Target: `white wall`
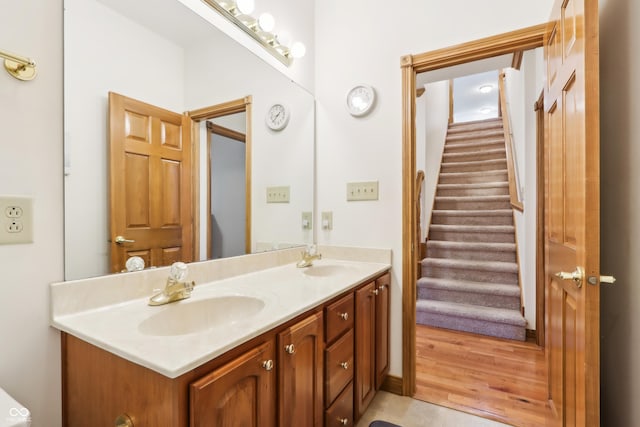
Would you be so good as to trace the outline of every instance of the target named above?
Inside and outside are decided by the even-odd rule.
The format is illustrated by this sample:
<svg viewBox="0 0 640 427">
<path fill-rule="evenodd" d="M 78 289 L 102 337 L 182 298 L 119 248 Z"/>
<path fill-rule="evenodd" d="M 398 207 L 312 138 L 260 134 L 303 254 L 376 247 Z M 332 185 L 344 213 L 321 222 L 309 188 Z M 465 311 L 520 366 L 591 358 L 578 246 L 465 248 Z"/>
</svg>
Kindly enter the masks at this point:
<svg viewBox="0 0 640 427">
<path fill-rule="evenodd" d="M 0 147 L 0 194 L 28 195 L 34 198 L 34 244 L 0 246 L 0 264 L 2 272 L 0 312 L 0 386 L 32 411 L 33 426 L 57 427 L 61 424 L 60 373 L 60 353 L 59 334 L 49 326 L 49 283 L 63 279 L 63 246 L 62 69 L 62 1 L 25 0 L 17 2 L 7 1 L 2 3 L 0 17 L 0 48 L 35 59 L 39 75 L 32 82 L 20 82 L 0 68 L 0 125 L 2 132 Z M 0 423 L 4 421 L 5 414 L 0 414 Z"/>
<path fill-rule="evenodd" d="M 601 425 L 615 427 L 640 426 L 640 340 L 640 287 L 637 280 L 640 275 L 640 215 L 640 143 L 640 104 L 638 100 L 640 96 L 640 59 L 637 54 L 640 50 L 640 3 L 635 0 L 600 0 L 601 132 L 601 274 L 612 274 L 618 279 L 614 285 L 601 285 Z"/>
<path fill-rule="evenodd" d="M 515 221 L 518 246 L 522 295 L 528 329 L 536 330 L 536 234 L 537 204 L 536 195 L 537 191 L 536 180 L 536 115 L 534 109 L 534 104 L 543 89 L 544 73 L 542 66 L 542 49 L 525 51 L 520 71 L 510 68 L 505 70 L 505 88 L 513 138 L 519 198 L 523 202 L 524 212 L 515 211 Z"/>
<path fill-rule="evenodd" d="M 436 193 L 442 157 L 448 129 L 449 109 L 449 81 L 441 81 L 426 85 L 424 110 L 425 118 L 425 142 L 421 144 L 416 139 L 416 151 L 420 145 L 423 157 L 420 161 L 424 164 L 425 180 L 423 194 L 423 205 L 422 210 L 423 216 L 422 239 L 426 236 L 430 224 L 434 198 Z M 418 130 L 418 122 L 415 129 Z"/>
<path fill-rule="evenodd" d="M 181 47 L 115 12 L 95 0 L 65 0 L 65 197 L 68 202 L 65 211 L 65 272 L 67 280 L 96 276 L 110 272 L 109 258 L 108 187 L 108 91 L 114 92 L 177 112 L 184 111 L 184 91 L 182 83 L 184 79 L 184 55 Z"/>
<path fill-rule="evenodd" d="M 334 231 L 319 235 L 319 243 L 388 247 L 393 249 L 391 332 L 391 375 L 401 376 L 402 334 L 401 324 L 402 230 L 402 173 L 401 80 L 400 57 L 406 54 L 423 52 L 544 22 L 548 19 L 551 1 L 517 2 L 502 0 L 475 2 L 460 0 L 443 2 L 405 1 L 401 7 L 384 2 L 324 0 L 316 2 L 316 27 L 317 173 L 317 211 L 333 210 Z M 344 96 L 349 89 L 359 83 L 370 84 L 377 90 L 378 102 L 371 114 L 360 119 L 351 117 L 344 108 Z M 374 202 L 346 202 L 346 181 L 379 180 L 379 200 Z"/>
</svg>

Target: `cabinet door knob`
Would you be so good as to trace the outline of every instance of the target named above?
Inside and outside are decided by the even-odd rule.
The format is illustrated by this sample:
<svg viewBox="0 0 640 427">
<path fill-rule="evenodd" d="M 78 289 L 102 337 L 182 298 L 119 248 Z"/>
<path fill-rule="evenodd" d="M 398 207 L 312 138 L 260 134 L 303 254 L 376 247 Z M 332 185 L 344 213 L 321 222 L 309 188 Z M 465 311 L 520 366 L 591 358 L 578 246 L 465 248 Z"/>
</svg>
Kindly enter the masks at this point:
<svg viewBox="0 0 640 427">
<path fill-rule="evenodd" d="M 341 362 L 340 365 L 343 369 L 347 370 L 349 367 L 349 366 L 348 362 Z"/>
<path fill-rule="evenodd" d="M 285 346 L 285 350 L 288 354 L 292 354 L 296 351 L 295 350 L 294 344 L 290 344 Z"/>
<path fill-rule="evenodd" d="M 375 290 L 374 288 L 371 292 L 372 294 L 377 295 L 379 294 L 379 290 L 376 288 Z"/>
<path fill-rule="evenodd" d="M 341 313 L 340 316 L 343 320 L 348 320 L 349 316 L 347 312 L 343 312 L 345 313 Z"/>
<path fill-rule="evenodd" d="M 382 285 L 378 288 L 380 291 L 384 291 L 386 289 L 387 285 Z"/>
<path fill-rule="evenodd" d="M 346 425 L 344 426 L 348 425 L 349 421 L 348 418 L 344 417 L 346 418 L 340 418 L 339 421 L 341 425 Z"/>
<path fill-rule="evenodd" d="M 262 365 L 265 370 L 270 371 L 273 369 L 273 362 L 270 358 L 269 360 L 264 361 Z"/>
</svg>

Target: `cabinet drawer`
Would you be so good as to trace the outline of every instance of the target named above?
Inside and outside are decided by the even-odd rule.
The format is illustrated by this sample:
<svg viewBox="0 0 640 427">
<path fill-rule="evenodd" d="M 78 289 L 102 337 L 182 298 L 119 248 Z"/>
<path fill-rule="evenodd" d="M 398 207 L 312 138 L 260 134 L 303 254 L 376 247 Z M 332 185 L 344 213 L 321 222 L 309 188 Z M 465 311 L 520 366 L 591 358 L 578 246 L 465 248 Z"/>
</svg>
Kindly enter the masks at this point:
<svg viewBox="0 0 640 427">
<path fill-rule="evenodd" d="M 341 334 L 348 329 L 352 328 L 354 323 L 354 297 L 352 292 L 334 303 L 325 308 L 325 332 L 326 342 L 330 343 Z"/>
<path fill-rule="evenodd" d="M 354 353 L 353 349 L 354 341 L 354 336 L 353 329 L 351 329 L 339 339 L 335 343 L 325 350 L 325 405 L 329 406 L 334 400 L 345 386 L 348 383 L 353 379 L 354 367 Z"/>
<path fill-rule="evenodd" d="M 325 427 L 335 427 L 354 426 L 353 413 L 353 383 L 350 383 L 348 387 L 342 392 L 330 408 L 325 411 Z"/>
</svg>

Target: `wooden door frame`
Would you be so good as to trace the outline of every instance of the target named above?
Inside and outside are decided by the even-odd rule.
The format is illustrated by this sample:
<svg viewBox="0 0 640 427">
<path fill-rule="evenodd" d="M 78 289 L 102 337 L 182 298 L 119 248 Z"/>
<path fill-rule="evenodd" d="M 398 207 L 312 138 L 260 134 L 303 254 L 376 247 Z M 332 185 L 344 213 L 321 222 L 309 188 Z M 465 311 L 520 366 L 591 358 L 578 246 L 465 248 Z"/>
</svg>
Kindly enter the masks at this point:
<svg viewBox="0 0 640 427">
<path fill-rule="evenodd" d="M 415 241 L 417 231 L 415 201 L 416 153 L 415 133 L 416 99 L 416 74 L 442 68 L 511 53 L 542 47 L 547 27 L 546 23 L 441 49 L 415 55 L 406 55 L 401 58 L 402 80 L 402 177 L 403 185 L 402 206 L 403 229 L 402 236 L 402 278 L 403 300 L 402 305 L 403 319 L 402 394 L 410 396 L 416 392 L 416 286 L 417 274 L 415 266 L 417 262 L 416 251 L 419 242 Z"/>
<path fill-rule="evenodd" d="M 192 134 L 193 167 L 192 182 L 194 216 L 193 221 L 194 225 L 193 252 L 195 260 L 200 259 L 200 202 L 199 198 L 200 190 L 200 138 L 199 133 L 200 122 L 219 117 L 242 112 L 246 114 L 245 144 L 246 148 L 245 165 L 245 196 L 246 210 L 245 233 L 245 253 L 251 253 L 251 171 L 252 133 L 251 129 L 252 117 L 252 95 L 242 98 L 198 109 L 185 112 L 193 121 Z M 210 179 L 207 183 L 208 204 L 210 207 Z M 208 248 L 212 246 L 208 242 Z"/>
</svg>

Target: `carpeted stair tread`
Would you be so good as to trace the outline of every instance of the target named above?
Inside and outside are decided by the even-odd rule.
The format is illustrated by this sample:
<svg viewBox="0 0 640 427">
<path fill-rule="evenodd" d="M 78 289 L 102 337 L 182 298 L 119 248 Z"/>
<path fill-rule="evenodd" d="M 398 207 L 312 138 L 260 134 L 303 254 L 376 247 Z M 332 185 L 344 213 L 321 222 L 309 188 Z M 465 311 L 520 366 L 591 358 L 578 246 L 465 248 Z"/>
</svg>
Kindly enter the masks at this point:
<svg viewBox="0 0 640 427">
<path fill-rule="evenodd" d="M 485 129 L 471 132 L 459 133 L 447 135 L 446 139 L 446 143 L 453 142 L 463 141 L 484 139 L 491 138 L 496 138 L 504 136 L 503 129 L 497 128 L 493 129 Z"/>
<path fill-rule="evenodd" d="M 490 170 L 500 169 L 504 169 L 497 166 L 506 165 L 506 158 L 501 159 L 480 160 L 474 161 L 448 162 L 442 162 L 441 168 L 471 167 L 474 166 L 495 166 L 495 168 Z"/>
<path fill-rule="evenodd" d="M 507 216 L 511 217 L 513 214 L 511 209 L 494 209 L 490 210 L 433 210 L 431 215 L 465 216 L 474 215 L 477 216 Z"/>
<path fill-rule="evenodd" d="M 472 172 L 440 172 L 440 181 L 438 182 L 444 183 L 443 181 L 459 178 L 465 182 L 478 182 L 473 180 L 476 178 L 492 178 L 492 181 L 495 181 L 495 177 L 500 176 L 506 176 L 507 172 L 508 172 L 506 168 L 497 168 L 495 169 L 482 171 Z"/>
<path fill-rule="evenodd" d="M 425 258 L 422 262 L 423 267 L 433 267 L 470 270 L 479 271 L 518 273 L 518 267 L 517 263 L 496 261 L 466 260 L 439 258 Z"/>
<path fill-rule="evenodd" d="M 494 182 L 474 183 L 462 183 L 442 184 L 438 184 L 437 187 L 438 190 L 442 189 L 446 190 L 455 189 L 481 189 L 485 188 L 506 187 L 508 188 L 508 183 L 501 181 L 492 181 Z"/>
<path fill-rule="evenodd" d="M 513 325 L 524 328 L 527 322 L 518 310 L 502 309 L 464 304 L 453 303 L 442 301 L 418 300 L 416 303 L 416 311 L 429 312 L 448 315 L 454 315 L 461 318 L 474 319 L 478 319 L 493 322 Z"/>
<path fill-rule="evenodd" d="M 495 202 L 500 201 L 510 201 L 510 195 L 498 195 L 480 196 L 476 195 L 474 196 L 436 196 L 435 199 L 436 202 L 440 202 L 455 201 L 467 203 L 474 202 L 484 202 L 491 201 Z"/>
<path fill-rule="evenodd" d="M 511 225 L 459 225 L 437 224 L 433 224 L 430 226 L 430 230 L 443 231 L 455 231 L 471 233 L 475 232 L 480 233 L 507 233 L 515 231 L 515 227 Z"/>
<path fill-rule="evenodd" d="M 447 144 L 445 145 L 443 153 L 447 154 L 455 152 L 476 151 L 484 149 L 487 147 L 504 148 L 505 146 L 503 138 L 493 138 L 489 139 L 473 140 L 465 141 L 461 141 L 451 144 Z"/>
<path fill-rule="evenodd" d="M 443 163 L 457 162 L 472 160 L 481 160 L 502 159 L 506 157 L 506 154 L 504 148 L 495 148 L 493 149 L 488 149 L 473 151 L 445 153 L 443 155 Z"/>
<path fill-rule="evenodd" d="M 447 241 L 428 240 L 426 243 L 428 249 L 434 248 L 446 248 L 470 251 L 487 251 L 502 252 L 515 251 L 516 247 L 515 243 L 502 243 L 480 242 L 469 242 Z"/>
<path fill-rule="evenodd" d="M 452 291 L 463 292 L 501 296 L 520 298 L 520 289 L 518 285 L 510 284 L 479 282 L 460 280 L 455 280 L 439 278 L 423 277 L 418 280 L 418 288 L 443 289 Z"/>
<path fill-rule="evenodd" d="M 449 132 L 452 133 L 467 132 L 486 129 L 493 128 L 498 128 L 502 129 L 502 119 L 491 119 L 489 120 L 482 120 L 465 122 L 457 123 L 453 123 L 449 125 Z"/>
</svg>

